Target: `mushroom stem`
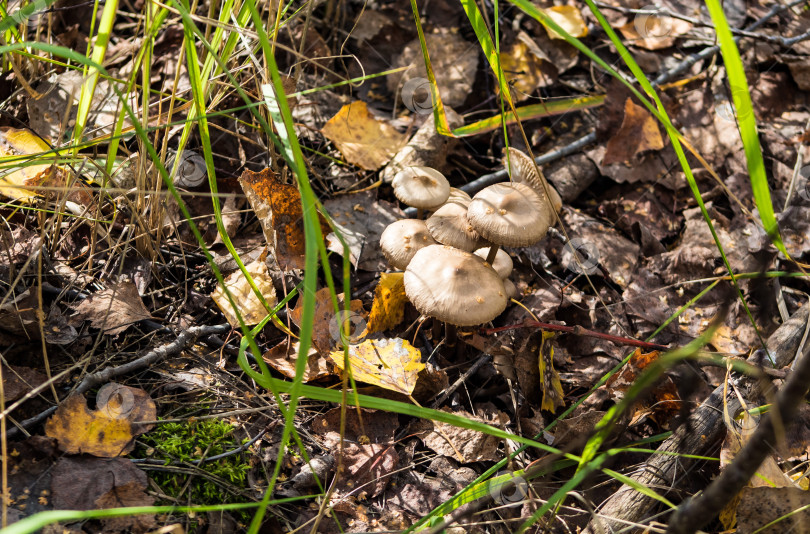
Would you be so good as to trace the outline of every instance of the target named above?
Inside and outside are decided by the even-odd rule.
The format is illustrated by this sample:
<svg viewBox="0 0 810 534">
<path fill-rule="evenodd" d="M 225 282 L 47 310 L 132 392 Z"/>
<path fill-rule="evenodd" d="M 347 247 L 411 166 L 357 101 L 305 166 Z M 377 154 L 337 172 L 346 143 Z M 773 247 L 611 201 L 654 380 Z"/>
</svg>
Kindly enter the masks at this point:
<svg viewBox="0 0 810 534">
<path fill-rule="evenodd" d="M 496 256 L 499 249 L 499 245 L 493 244 L 490 249 L 485 261 L 490 265 L 493 265 Z"/>
<path fill-rule="evenodd" d="M 424 214 L 424 210 L 421 208 L 417 208 L 417 214 L 416 218 L 419 219 L 423 219 Z"/>
<path fill-rule="evenodd" d="M 440 338 L 441 334 L 441 328 L 442 324 L 440 320 L 433 318 L 432 333 L 433 343 L 437 343 Z"/>
<path fill-rule="evenodd" d="M 445 323 L 445 345 L 451 348 L 455 346 L 457 342 L 457 328 L 455 324 Z"/>
</svg>

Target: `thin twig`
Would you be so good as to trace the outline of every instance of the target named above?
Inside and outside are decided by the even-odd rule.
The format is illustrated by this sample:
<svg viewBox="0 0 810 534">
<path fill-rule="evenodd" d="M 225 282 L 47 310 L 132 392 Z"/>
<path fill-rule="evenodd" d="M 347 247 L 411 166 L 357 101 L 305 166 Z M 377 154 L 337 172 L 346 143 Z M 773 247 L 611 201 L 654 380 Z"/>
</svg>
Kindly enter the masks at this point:
<svg viewBox="0 0 810 534">
<path fill-rule="evenodd" d="M 530 320 L 526 320 L 521 323 L 494 328 L 483 329 L 482 332 L 488 335 L 499 332 L 521 328 L 538 328 L 549 331 L 554 331 L 581 336 L 604 339 L 620 345 L 633 346 L 651 350 L 668 350 L 671 348 L 664 345 L 642 341 L 630 338 L 603 333 L 586 329 L 578 325 L 570 326 L 547 323 Z"/>
</svg>

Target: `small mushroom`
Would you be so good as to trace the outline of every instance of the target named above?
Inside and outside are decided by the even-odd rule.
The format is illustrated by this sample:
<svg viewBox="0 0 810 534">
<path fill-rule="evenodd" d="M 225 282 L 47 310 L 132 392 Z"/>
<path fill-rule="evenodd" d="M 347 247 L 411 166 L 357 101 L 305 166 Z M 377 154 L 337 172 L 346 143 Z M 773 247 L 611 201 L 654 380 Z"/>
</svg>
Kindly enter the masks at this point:
<svg viewBox="0 0 810 534">
<path fill-rule="evenodd" d="M 467 205 L 449 201 L 443 205 L 426 220 L 427 228 L 431 235 L 437 242 L 470 252 L 480 244 L 480 236 L 473 228 L 467 218 Z"/>
<path fill-rule="evenodd" d="M 437 244 L 428 231 L 425 221 L 416 219 L 402 219 L 391 224 L 381 233 L 380 244 L 383 254 L 394 269 L 405 269 L 417 251 L 427 246 Z"/>
<path fill-rule="evenodd" d="M 404 284 L 406 295 L 414 306 L 420 313 L 447 323 L 445 338 L 449 347 L 455 344 L 455 326 L 469 326 L 482 324 L 490 321 L 499 315 L 505 308 L 507 303 L 506 292 L 500 276 L 478 256 L 449 246 L 432 245 L 422 249 L 416 253 L 405 271 Z"/>
<path fill-rule="evenodd" d="M 504 167 L 509 172 L 513 182 L 524 183 L 529 186 L 545 198 L 547 194 L 556 213 L 559 213 L 562 206 L 562 200 L 558 192 L 549 183 L 530 156 L 519 150 L 512 147 L 508 147 L 505 152 L 502 160 Z M 554 222 L 552 219 L 551 226 Z"/>
<path fill-rule="evenodd" d="M 506 293 L 507 299 L 513 299 L 517 294 L 517 287 L 512 281 L 508 279 L 504 279 L 503 282 Z"/>
<path fill-rule="evenodd" d="M 505 251 L 501 249 L 498 249 L 495 257 L 491 265 L 494 270 L 500 275 L 502 279 L 506 280 L 513 270 L 513 262 L 511 256 Z M 485 259 L 488 255 L 490 248 L 486 247 L 475 250 L 474 254 Z"/>
<path fill-rule="evenodd" d="M 486 187 L 474 196 L 468 208 L 467 216 L 474 229 L 486 240 L 493 244 L 485 261 L 492 264 L 499 246 L 521 247 L 531 245 L 545 236 L 553 218 L 551 205 L 546 198 L 542 197 L 527 185 L 518 183 L 500 183 Z"/>
<path fill-rule="evenodd" d="M 449 183 L 442 173 L 434 169 L 427 167 L 411 166 L 399 171 L 395 176 L 392 182 L 395 196 L 406 205 L 417 208 L 417 218 L 422 218 L 423 210 L 436 208 L 440 206 L 448 199 L 450 192 L 450 187 Z"/>
</svg>

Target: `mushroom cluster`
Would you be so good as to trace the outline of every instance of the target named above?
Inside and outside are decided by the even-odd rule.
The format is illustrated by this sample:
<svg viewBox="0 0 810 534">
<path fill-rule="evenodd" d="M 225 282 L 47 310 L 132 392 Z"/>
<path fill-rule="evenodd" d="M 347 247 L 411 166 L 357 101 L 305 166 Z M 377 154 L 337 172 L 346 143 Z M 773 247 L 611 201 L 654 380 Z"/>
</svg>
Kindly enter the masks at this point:
<svg viewBox="0 0 810 534">
<path fill-rule="evenodd" d="M 495 184 L 483 189 L 472 198 L 463 191 L 452 188 L 441 172 L 425 167 L 408 167 L 397 174 L 393 181 L 394 193 L 400 201 L 417 209 L 417 218 L 400 220 L 388 226 L 382 234 L 380 242 L 382 251 L 393 268 L 404 270 L 405 294 L 420 313 L 445 323 L 445 341 L 450 347 L 455 343 L 456 327 L 481 325 L 495 319 L 505 308 L 509 299 L 516 295 L 515 285 L 508 279 L 513 267 L 512 259 L 501 247 L 522 247 L 534 244 L 545 235 L 556 219 L 557 199 L 547 197 L 557 193 L 546 183 L 509 182 Z M 422 219 L 424 211 L 433 211 L 426 220 Z"/>
</svg>

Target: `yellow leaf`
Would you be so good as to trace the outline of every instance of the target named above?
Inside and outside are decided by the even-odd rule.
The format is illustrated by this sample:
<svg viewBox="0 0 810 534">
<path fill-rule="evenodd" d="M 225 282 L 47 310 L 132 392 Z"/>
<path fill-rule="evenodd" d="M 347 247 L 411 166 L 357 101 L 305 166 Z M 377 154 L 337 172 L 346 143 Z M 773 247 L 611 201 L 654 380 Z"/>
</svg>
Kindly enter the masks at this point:
<svg viewBox="0 0 810 534">
<path fill-rule="evenodd" d="M 342 107 L 340 111 L 326 123 L 322 129 L 322 133 L 336 145 L 348 162 L 366 170 L 377 170 L 388 162 L 399 150 L 405 143 L 407 139 L 405 135 L 401 134 L 389 124 L 378 120 L 369 112 L 366 103 L 361 101 L 356 101 Z"/>
<path fill-rule="evenodd" d="M 380 280 L 376 288 L 373 302 L 366 329 L 366 334 L 387 330 L 397 326 L 403 319 L 405 305 L 408 301 L 404 287 L 404 273 L 381 273 Z"/>
<path fill-rule="evenodd" d="M 255 294 L 241 270 L 237 270 L 224 280 L 225 285 L 232 295 L 247 326 L 253 326 L 262 321 L 268 312 Z M 277 303 L 276 291 L 264 261 L 256 260 L 246 266 L 246 270 L 250 275 L 269 306 L 274 307 Z M 238 327 L 239 322 L 222 286 L 217 286 L 211 297 L 223 313 L 231 326 Z"/>
<path fill-rule="evenodd" d="M 116 457 L 131 451 L 134 447 L 134 437 L 151 429 L 152 425 L 138 424 L 134 421 L 156 420 L 156 407 L 148 393 L 140 389 L 110 383 L 100 389 L 97 396 L 97 409 L 90 412 L 84 397 L 80 395 L 72 395 L 65 400 L 46 423 L 45 430 L 46 436 L 58 439 L 59 449 L 69 454 L 89 454 L 100 457 Z"/>
<path fill-rule="evenodd" d="M 585 37 L 588 33 L 587 26 L 578 8 L 570 5 L 564 5 L 562 6 L 555 6 L 543 10 L 545 14 L 572 36 L 578 38 Z M 547 31 L 550 38 L 555 39 L 563 39 L 562 35 L 547 27 Z"/>
<path fill-rule="evenodd" d="M 52 150 L 46 143 L 30 131 L 11 128 L 1 128 L 0 133 L 0 194 L 16 200 L 28 201 L 36 196 L 32 189 L 46 181 L 54 171 L 54 167 L 48 159 L 55 156 L 38 157 L 37 154 Z M 38 164 L 30 164 L 38 158 L 48 163 Z M 31 155 L 31 158 L 20 159 L 22 155 Z"/>
<path fill-rule="evenodd" d="M 421 361 L 420 351 L 405 340 L 398 338 L 367 340 L 360 344 L 349 346 L 348 360 L 354 379 L 362 382 L 409 395 L 413 392 L 417 379 L 418 373 L 426 367 Z M 345 370 L 344 365 L 344 351 L 335 351 L 330 353 L 330 357 L 341 370 Z"/>
<path fill-rule="evenodd" d="M 564 406 L 563 391 L 559 375 L 553 366 L 553 347 L 551 340 L 555 335 L 551 332 L 543 332 L 539 358 L 539 367 L 542 384 L 542 393 L 541 410 L 554 411 L 559 407 Z"/>
</svg>

